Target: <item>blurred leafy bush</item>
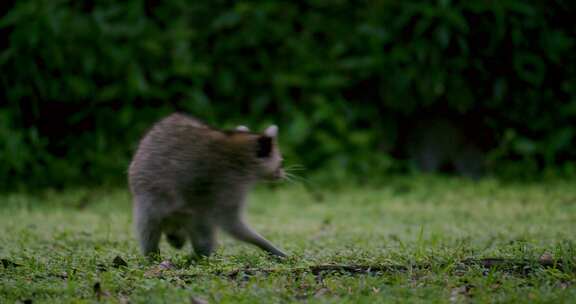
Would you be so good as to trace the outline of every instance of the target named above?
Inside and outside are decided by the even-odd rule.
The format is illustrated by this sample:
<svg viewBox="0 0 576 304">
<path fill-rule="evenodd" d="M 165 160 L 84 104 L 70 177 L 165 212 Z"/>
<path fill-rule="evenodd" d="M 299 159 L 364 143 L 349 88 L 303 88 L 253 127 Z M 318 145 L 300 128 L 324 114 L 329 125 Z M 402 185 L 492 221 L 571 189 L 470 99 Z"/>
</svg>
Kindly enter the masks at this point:
<svg viewBox="0 0 576 304">
<path fill-rule="evenodd" d="M 175 110 L 188 112 L 216 125 L 255 124 L 261 128 L 272 120 L 281 125 L 283 146 L 288 158 L 314 169 L 328 166 L 341 167 L 363 175 L 388 169 L 393 162 L 380 150 L 383 141 L 398 135 L 403 122 L 419 112 L 434 111 L 455 115 L 476 113 L 500 138 L 494 157 L 501 165 L 511 160 L 534 164 L 531 174 L 543 167 L 566 166 L 576 155 L 573 145 L 576 115 L 576 71 L 574 15 L 576 4 L 568 0 L 534 1 L 517 0 L 495 1 L 397 1 L 387 0 L 365 1 L 324 0 L 302 1 L 160 1 L 156 0 L 100 1 L 31 0 L 14 2 L 0 20 L 0 41 L 4 46 L 0 52 L 0 185 L 7 190 L 16 185 L 49 186 L 124 180 L 127 163 L 140 135 L 156 119 Z"/>
</svg>

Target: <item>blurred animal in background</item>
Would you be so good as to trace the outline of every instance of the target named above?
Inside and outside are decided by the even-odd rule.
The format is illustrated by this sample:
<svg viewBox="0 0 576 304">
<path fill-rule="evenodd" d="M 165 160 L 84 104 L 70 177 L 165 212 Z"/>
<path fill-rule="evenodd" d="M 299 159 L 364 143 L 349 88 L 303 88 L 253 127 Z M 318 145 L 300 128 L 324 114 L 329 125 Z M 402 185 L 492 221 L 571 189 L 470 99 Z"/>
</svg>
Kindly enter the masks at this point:
<svg viewBox="0 0 576 304">
<path fill-rule="evenodd" d="M 408 135 L 408 142 L 407 147 L 409 156 L 415 163 L 421 171 L 429 173 L 446 172 L 453 172 L 459 175 L 474 179 L 478 179 L 484 174 L 485 166 L 485 151 L 483 151 L 481 144 L 469 130 L 462 125 L 447 119 L 429 119 L 418 121 Z"/>
<path fill-rule="evenodd" d="M 454 174 L 476 180 L 485 175 L 487 171 L 487 154 L 496 146 L 495 135 L 484 123 L 481 117 L 471 115 L 455 116 L 432 114 L 428 113 L 397 119 L 396 130 L 389 131 L 385 138 L 392 138 L 382 143 L 382 149 L 397 159 L 408 161 L 410 167 L 414 167 L 423 172 L 430 173 L 445 173 Z"/>
</svg>

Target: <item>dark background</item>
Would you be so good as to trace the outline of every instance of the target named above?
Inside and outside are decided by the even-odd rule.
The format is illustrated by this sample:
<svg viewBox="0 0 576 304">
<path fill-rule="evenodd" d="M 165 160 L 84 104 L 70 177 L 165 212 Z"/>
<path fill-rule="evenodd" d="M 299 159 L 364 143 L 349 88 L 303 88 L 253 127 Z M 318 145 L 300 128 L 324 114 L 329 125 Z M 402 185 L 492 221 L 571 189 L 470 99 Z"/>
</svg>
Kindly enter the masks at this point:
<svg viewBox="0 0 576 304">
<path fill-rule="evenodd" d="M 576 116 L 576 2 L 569 0 L 531 1 L 520 0 L 484 1 L 257 1 L 79 1 L 31 0 L 5 2 L 0 29 L 0 190 L 124 183 L 127 164 L 140 136 L 155 120 L 174 111 L 187 112 L 221 128 L 242 124 L 261 129 L 273 122 L 280 126 L 281 143 L 288 162 L 306 165 L 309 173 L 336 179 L 370 179 L 390 173 L 411 172 L 415 166 L 411 152 L 415 138 L 443 137 L 425 132 L 447 121 L 448 138 L 460 138 L 447 143 L 454 146 L 473 145 L 485 174 L 522 179 L 551 175 L 564 176 L 576 173 L 574 139 Z"/>
</svg>

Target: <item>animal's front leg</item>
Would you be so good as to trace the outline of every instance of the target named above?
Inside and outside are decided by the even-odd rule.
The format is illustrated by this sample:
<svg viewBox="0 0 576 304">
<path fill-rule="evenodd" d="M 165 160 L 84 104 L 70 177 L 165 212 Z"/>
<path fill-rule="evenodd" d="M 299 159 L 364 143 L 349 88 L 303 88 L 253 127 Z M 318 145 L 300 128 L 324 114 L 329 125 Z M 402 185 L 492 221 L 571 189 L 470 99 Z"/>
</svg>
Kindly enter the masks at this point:
<svg viewBox="0 0 576 304">
<path fill-rule="evenodd" d="M 236 238 L 242 241 L 255 245 L 273 255 L 280 257 L 286 257 L 287 255 L 282 251 L 274 246 L 270 242 L 253 230 L 247 225 L 239 218 L 229 218 L 222 224 L 222 228 L 231 235 Z"/>
<path fill-rule="evenodd" d="M 159 217 L 155 216 L 152 209 L 147 204 L 149 197 L 142 198 L 138 197 L 133 208 L 136 233 L 140 244 L 141 252 L 146 256 L 153 259 L 158 258 L 160 253 L 159 248 L 159 243 L 161 235 L 161 221 Z"/>
</svg>

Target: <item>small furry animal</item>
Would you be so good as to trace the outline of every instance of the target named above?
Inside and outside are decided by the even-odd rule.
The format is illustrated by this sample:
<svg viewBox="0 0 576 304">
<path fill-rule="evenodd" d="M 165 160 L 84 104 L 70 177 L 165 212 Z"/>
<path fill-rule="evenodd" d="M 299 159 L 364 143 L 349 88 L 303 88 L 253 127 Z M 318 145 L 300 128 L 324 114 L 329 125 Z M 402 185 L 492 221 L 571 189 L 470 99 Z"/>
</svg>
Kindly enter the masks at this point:
<svg viewBox="0 0 576 304">
<path fill-rule="evenodd" d="M 154 125 L 141 140 L 129 168 L 129 183 L 133 198 L 133 208 L 136 230 L 142 253 L 148 256 L 159 256 L 159 241 L 163 232 L 166 236 L 168 242 L 176 248 L 181 248 L 187 240 L 191 241 L 195 253 L 199 256 L 208 256 L 214 251 L 216 243 L 216 230 L 220 228 L 239 240 L 253 244 L 275 256 L 286 257 L 285 253 L 277 248 L 247 225 L 242 216 L 247 192 L 258 180 L 275 180 L 284 178 L 281 153 L 277 141 L 278 128 L 274 125 L 270 126 L 261 134 L 250 132 L 247 127 L 241 126 L 231 131 L 226 131 L 215 129 L 192 117 L 176 113 L 161 120 Z"/>
<path fill-rule="evenodd" d="M 416 162 L 421 171 L 428 172 L 438 172 L 447 167 L 452 169 L 460 175 L 476 180 L 480 179 L 484 172 L 485 154 L 482 150 L 478 139 L 479 135 L 450 120 L 449 119 L 425 119 L 417 122 L 408 137 L 409 143 L 409 151 L 410 155 Z"/>
</svg>

